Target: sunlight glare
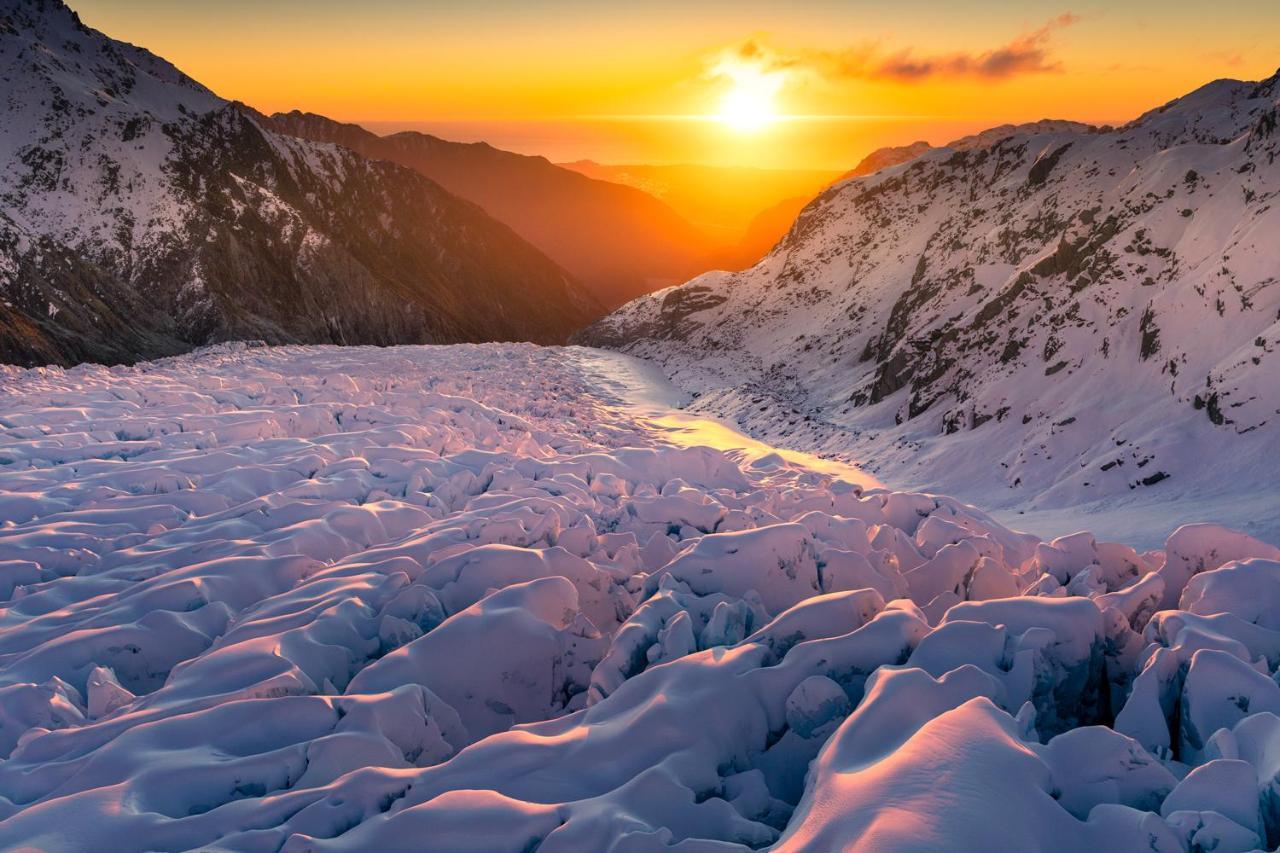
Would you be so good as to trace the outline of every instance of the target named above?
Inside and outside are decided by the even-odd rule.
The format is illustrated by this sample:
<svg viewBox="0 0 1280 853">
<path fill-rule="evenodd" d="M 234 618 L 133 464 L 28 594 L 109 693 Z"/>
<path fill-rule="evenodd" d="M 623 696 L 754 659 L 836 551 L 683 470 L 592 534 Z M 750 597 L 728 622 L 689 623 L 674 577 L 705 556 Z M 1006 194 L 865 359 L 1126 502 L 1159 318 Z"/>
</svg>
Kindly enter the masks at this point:
<svg viewBox="0 0 1280 853">
<path fill-rule="evenodd" d="M 718 117 L 721 122 L 735 130 L 747 132 L 758 130 L 777 119 L 773 103 L 773 94 L 767 88 L 747 86 L 739 83 L 725 95 L 721 102 Z"/>
<path fill-rule="evenodd" d="M 715 118 L 727 127 L 740 132 L 755 132 L 779 119 L 775 104 L 776 96 L 784 81 L 784 74 L 767 70 L 754 63 L 734 62 L 721 64 L 717 69 L 719 75 L 729 82 L 729 89 L 722 97 Z"/>
</svg>

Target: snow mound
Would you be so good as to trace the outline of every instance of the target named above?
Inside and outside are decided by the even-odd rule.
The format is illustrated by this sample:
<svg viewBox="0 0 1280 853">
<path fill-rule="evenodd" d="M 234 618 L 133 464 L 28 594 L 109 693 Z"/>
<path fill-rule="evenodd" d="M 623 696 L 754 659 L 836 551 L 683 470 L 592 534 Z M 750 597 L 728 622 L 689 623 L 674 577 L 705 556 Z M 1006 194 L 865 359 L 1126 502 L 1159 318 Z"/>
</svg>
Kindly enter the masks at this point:
<svg viewBox="0 0 1280 853">
<path fill-rule="evenodd" d="M 1280 553 L 1249 536 L 1208 524 L 1179 529 L 1163 549 L 1144 553 L 1082 533 L 1043 543 L 949 497 L 863 488 L 774 456 L 766 466 L 708 447 L 682 447 L 589 372 L 575 350 L 509 345 L 375 348 L 225 346 L 132 367 L 0 371 L 0 846 L 63 849 L 578 851 L 885 850 L 1244 850 L 1280 843 Z"/>
</svg>

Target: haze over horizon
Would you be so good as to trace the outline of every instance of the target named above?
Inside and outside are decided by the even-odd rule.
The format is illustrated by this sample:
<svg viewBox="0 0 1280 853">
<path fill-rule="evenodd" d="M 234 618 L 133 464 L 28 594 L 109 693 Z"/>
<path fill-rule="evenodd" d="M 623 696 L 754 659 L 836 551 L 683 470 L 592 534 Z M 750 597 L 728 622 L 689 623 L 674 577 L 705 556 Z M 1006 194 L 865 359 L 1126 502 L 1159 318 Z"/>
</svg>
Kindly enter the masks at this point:
<svg viewBox="0 0 1280 853">
<path fill-rule="evenodd" d="M 1257 79 L 1273 72 L 1280 60 L 1280 6 L 1258 0 L 1218 4 L 1211 12 L 1188 4 L 1142 2 L 1111 9 L 1104 3 L 1033 2 L 1011 11 L 995 2 L 924 3 L 901 9 L 811 0 L 783 11 L 761 3 L 708 3 L 684 10 L 664 1 L 639 8 L 565 0 L 536 7 L 493 0 L 477 3 L 398 3 L 384 0 L 356 7 L 330 0 L 315 2 L 178 4 L 149 0 L 87 0 L 77 6 L 86 23 L 166 57 L 219 93 L 267 112 L 301 109 L 366 126 L 380 133 L 413 128 L 458 141 L 477 141 L 559 162 L 589 159 L 604 163 L 695 164 L 845 170 L 875 148 L 923 139 L 936 144 L 995 125 L 1053 118 L 1098 123 L 1125 122 L 1213 78 Z M 673 15 L 687 24 L 672 28 Z"/>
</svg>

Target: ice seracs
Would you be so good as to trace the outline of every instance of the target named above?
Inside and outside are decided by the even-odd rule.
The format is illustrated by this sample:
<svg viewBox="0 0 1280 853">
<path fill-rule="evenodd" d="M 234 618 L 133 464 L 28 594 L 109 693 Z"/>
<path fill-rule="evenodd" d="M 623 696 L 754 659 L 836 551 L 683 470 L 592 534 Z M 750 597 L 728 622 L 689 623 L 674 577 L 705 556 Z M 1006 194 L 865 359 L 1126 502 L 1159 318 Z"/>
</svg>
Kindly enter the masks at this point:
<svg viewBox="0 0 1280 853">
<path fill-rule="evenodd" d="M 1272 545 L 1212 524 L 1180 529 L 1162 549 L 1143 552 L 1082 534 L 1043 543 L 949 497 L 857 487 L 779 458 L 758 466 L 731 452 L 673 445 L 652 414 L 619 397 L 582 350 L 492 345 L 385 349 L 227 346 L 128 368 L 0 369 L 0 575 L 0 845 L 66 849 L 409 849 L 426 837 L 452 851 L 874 849 L 1247 850 L 1279 841 L 1280 630 L 1269 603 L 1280 597 L 1280 562 Z"/>
</svg>

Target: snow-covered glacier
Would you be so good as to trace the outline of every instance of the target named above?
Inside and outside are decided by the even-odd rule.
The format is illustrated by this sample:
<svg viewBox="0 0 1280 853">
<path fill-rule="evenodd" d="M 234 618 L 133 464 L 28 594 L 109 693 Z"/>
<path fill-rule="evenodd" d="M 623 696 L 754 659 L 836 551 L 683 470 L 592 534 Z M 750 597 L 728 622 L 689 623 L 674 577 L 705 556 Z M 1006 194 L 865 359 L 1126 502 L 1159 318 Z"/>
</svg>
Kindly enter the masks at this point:
<svg viewBox="0 0 1280 853">
<path fill-rule="evenodd" d="M 1280 844 L 1280 549 L 1219 525 L 1184 525 L 1159 550 L 1141 551 L 1081 533 L 1049 541 L 1008 529 L 978 509 L 939 495 L 890 491 L 857 474 L 720 436 L 631 393 L 624 356 L 527 345 L 367 348 L 225 346 L 131 367 L 0 369 L 0 847 L 57 850 L 282 850 L 579 851 L 717 853 L 738 850 L 1250 850 Z"/>
</svg>

